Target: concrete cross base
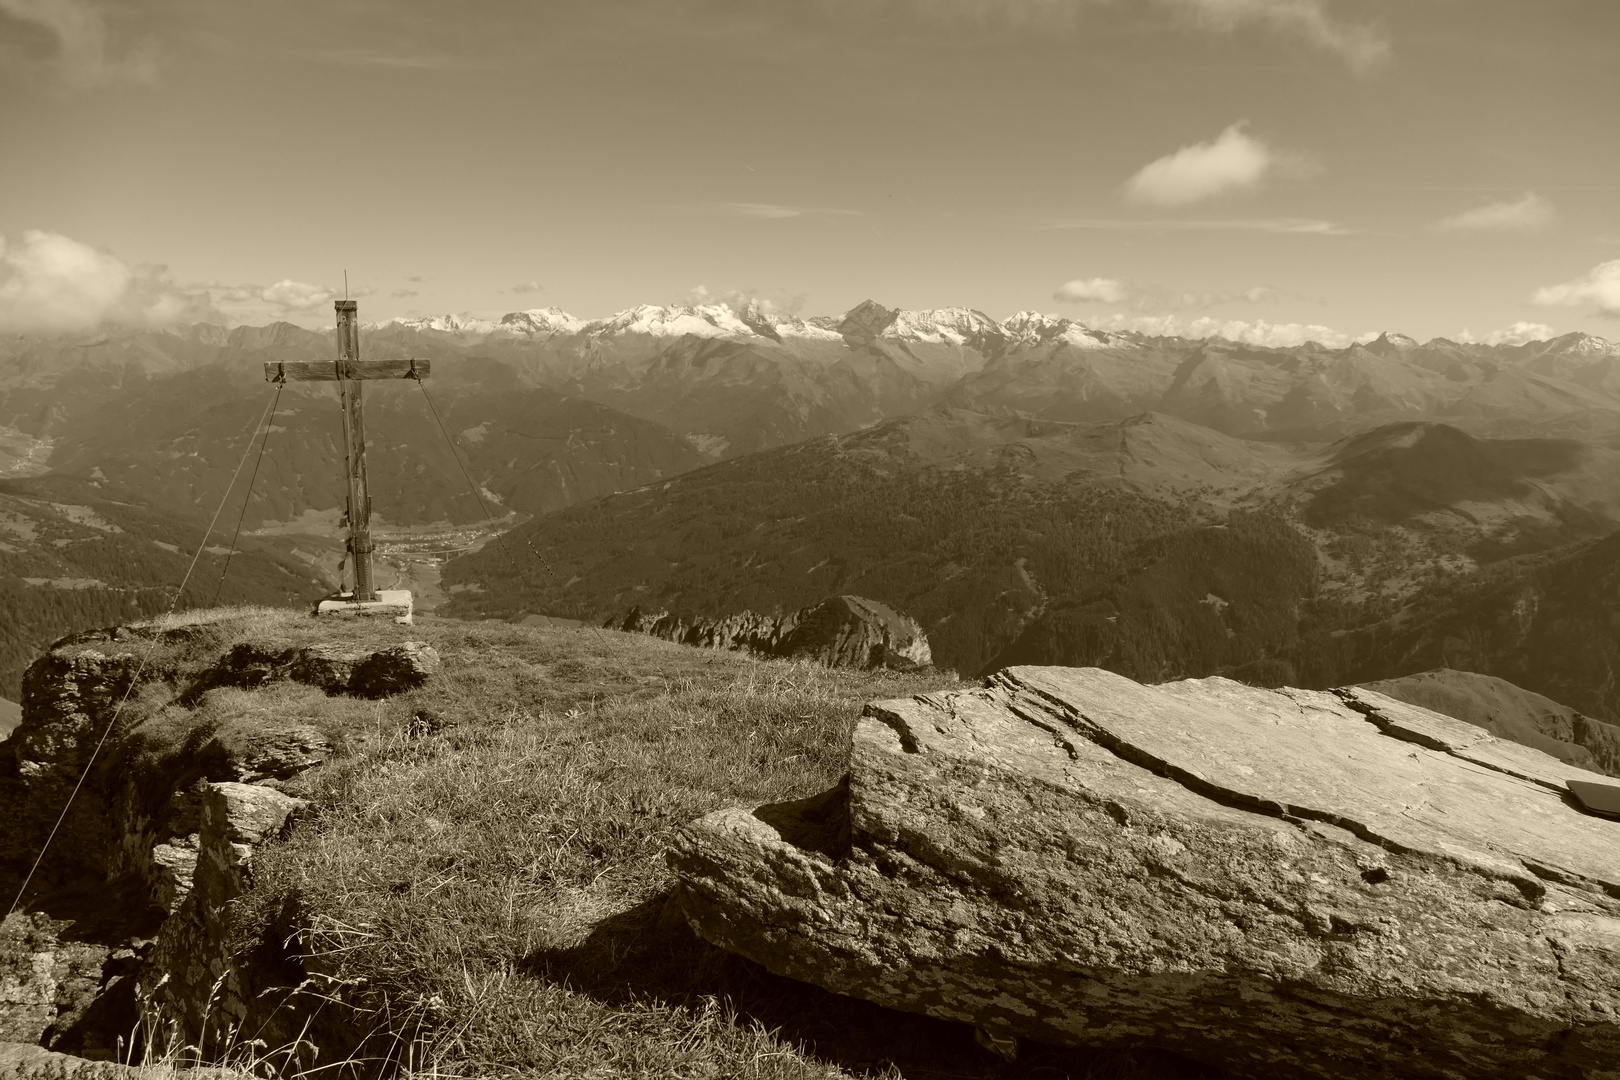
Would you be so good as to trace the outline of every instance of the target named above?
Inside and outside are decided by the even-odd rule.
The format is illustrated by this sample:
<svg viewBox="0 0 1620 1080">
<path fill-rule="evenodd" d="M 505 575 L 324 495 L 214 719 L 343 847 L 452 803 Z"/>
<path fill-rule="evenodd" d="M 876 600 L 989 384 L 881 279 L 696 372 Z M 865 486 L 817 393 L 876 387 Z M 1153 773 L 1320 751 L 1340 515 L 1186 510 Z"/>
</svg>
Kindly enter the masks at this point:
<svg viewBox="0 0 1620 1080">
<path fill-rule="evenodd" d="M 353 593 L 339 593 L 322 600 L 317 604 L 314 614 L 318 616 L 377 617 L 391 617 L 396 623 L 410 625 L 413 621 L 413 598 L 410 590 L 377 590 L 375 600 L 363 603 L 354 602 Z"/>
</svg>

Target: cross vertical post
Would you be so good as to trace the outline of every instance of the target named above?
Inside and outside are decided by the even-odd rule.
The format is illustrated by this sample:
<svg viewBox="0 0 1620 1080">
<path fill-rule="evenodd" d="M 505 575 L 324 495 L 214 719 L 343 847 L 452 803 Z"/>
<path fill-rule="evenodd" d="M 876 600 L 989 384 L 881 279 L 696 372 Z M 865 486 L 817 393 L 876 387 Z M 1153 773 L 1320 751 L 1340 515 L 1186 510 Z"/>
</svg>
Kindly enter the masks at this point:
<svg viewBox="0 0 1620 1080">
<path fill-rule="evenodd" d="M 369 495 L 365 453 L 366 441 L 362 402 L 362 381 L 377 379 L 411 379 L 419 382 L 430 375 L 432 366 L 429 358 L 358 359 L 357 301 L 335 301 L 338 354 L 336 361 L 264 361 L 264 377 L 270 382 L 338 382 L 343 427 L 345 481 L 347 488 L 347 556 L 353 560 L 355 585 L 352 595 L 340 593 L 319 602 L 315 613 L 367 616 L 384 615 L 406 624 L 412 622 L 412 598 L 408 589 L 376 589 L 372 561 L 373 545 L 370 532 L 371 499 Z"/>
<path fill-rule="evenodd" d="M 370 603 L 376 599 L 372 570 L 372 545 L 369 527 L 371 504 L 368 488 L 365 454 L 365 435 L 362 392 L 363 382 L 357 365 L 358 353 L 357 302 L 353 300 L 334 301 L 337 319 L 338 379 L 342 410 L 345 451 L 345 470 L 348 492 L 347 517 L 349 537 L 348 548 L 354 567 L 354 603 Z"/>
</svg>

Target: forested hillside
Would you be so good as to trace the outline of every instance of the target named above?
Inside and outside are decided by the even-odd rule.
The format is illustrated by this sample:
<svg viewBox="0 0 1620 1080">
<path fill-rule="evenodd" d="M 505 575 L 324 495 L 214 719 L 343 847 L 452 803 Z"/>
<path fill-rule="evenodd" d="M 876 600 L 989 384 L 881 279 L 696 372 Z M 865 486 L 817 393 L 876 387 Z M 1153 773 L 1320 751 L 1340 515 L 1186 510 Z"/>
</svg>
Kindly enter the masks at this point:
<svg viewBox="0 0 1620 1080">
<path fill-rule="evenodd" d="M 890 603 L 924 622 L 938 663 L 967 672 L 982 669 L 1047 601 L 1047 593 L 1118 572 L 1138 545 L 1187 521 L 1212 518 L 1212 510 L 1192 499 L 1176 507 L 1126 491 L 1080 485 L 1026 484 L 1013 472 L 889 473 L 853 458 L 828 455 L 829 441 L 820 440 L 715 466 L 679 480 L 561 511 L 451 564 L 444 577 L 457 597 L 451 612 L 466 615 L 513 615 L 525 610 L 594 620 L 632 605 L 710 616 L 741 610 L 788 611 L 839 593 L 854 593 Z"/>
<path fill-rule="evenodd" d="M 199 512 L 183 514 L 142 507 L 109 496 L 105 485 L 53 477 L 0 481 L 0 696 L 16 698 L 22 669 L 52 640 L 77 630 L 126 622 L 167 611 L 208 524 Z M 299 606 L 323 594 L 329 586 L 315 569 L 266 544 L 242 537 L 227 566 L 233 521 L 212 536 L 178 605 L 182 608 L 244 603 Z"/>
<path fill-rule="evenodd" d="M 597 620 L 633 605 L 691 615 L 791 610 L 838 593 L 856 593 L 889 603 L 923 622 L 938 663 L 969 674 L 983 671 L 1017 643 L 1031 656 L 1074 609 L 1098 613 L 1097 602 L 1122 604 L 1127 617 L 1096 633 L 1109 649 L 1150 671 L 1202 674 L 1255 662 L 1288 643 L 1277 624 L 1313 589 L 1314 562 L 1308 542 L 1271 516 L 1228 513 L 1225 494 L 1182 470 L 1161 470 L 1141 448 L 1163 455 L 1192 452 L 1179 426 L 1115 425 L 1103 440 L 1093 428 L 948 409 L 842 438 L 821 439 L 716 465 L 668 482 L 550 514 L 446 568 L 454 614 L 514 616 L 526 611 Z M 1216 589 L 1233 609 L 1223 614 L 1206 599 Z M 1065 468 L 1041 469 L 1060 457 Z"/>
<path fill-rule="evenodd" d="M 714 617 L 746 609 L 783 612 L 848 591 L 884 601 L 920 619 L 940 663 L 970 675 L 1012 663 L 1096 664 L 1148 682 L 1220 673 L 1259 683 L 1329 686 L 1457 662 L 1407 627 L 1438 619 L 1467 620 L 1454 609 L 1504 574 L 1517 581 L 1517 553 L 1547 552 L 1609 534 L 1620 514 L 1620 453 L 1567 440 L 1484 440 L 1435 422 L 1401 422 L 1324 447 L 1244 441 L 1173 418 L 1149 415 L 1104 425 L 1040 420 L 1006 410 L 939 407 L 858 432 L 751 455 L 543 517 L 447 567 L 453 614 L 515 616 L 530 612 L 599 620 L 634 607 Z M 1472 667 L 1524 680 L 1481 658 Z M 1535 686 L 1596 716 L 1599 708 Z"/>
<path fill-rule="evenodd" d="M 1347 630 L 1327 624 L 1303 636 L 1297 660 L 1300 679 L 1306 685 L 1334 685 L 1383 679 L 1444 667 L 1496 676 L 1609 724 L 1620 723 L 1620 625 L 1614 598 L 1620 595 L 1620 532 L 1604 539 L 1505 560 L 1452 579 L 1436 582 L 1394 615 Z"/>
<path fill-rule="evenodd" d="M 1294 685 L 1298 679 L 1288 658 L 1296 646 L 1300 617 L 1315 595 L 1318 572 L 1316 554 L 1310 543 L 1281 516 L 1265 513 L 1235 513 L 1224 524 L 1178 529 L 1153 538 L 1133 550 L 1122 573 L 1091 585 L 1075 581 L 1051 602 L 991 665 L 1050 664 L 1103 667 L 1149 683 L 1219 673 L 1266 685 Z"/>
</svg>

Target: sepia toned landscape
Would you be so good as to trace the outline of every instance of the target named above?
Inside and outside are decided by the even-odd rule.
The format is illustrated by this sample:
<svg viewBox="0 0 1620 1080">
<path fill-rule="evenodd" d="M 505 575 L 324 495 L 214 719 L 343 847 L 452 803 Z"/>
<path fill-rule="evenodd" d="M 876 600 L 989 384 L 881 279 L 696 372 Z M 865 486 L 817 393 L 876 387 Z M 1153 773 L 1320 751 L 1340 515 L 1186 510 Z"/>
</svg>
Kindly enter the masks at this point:
<svg viewBox="0 0 1620 1080">
<path fill-rule="evenodd" d="M 948 1080 L 1620 1080 L 1620 131 L 1620 12 L 1587 0 L 718 0 L 212 5 L 193 0 L 0 0 L 0 834 L 0 1080 L 579 1077 Z"/>
</svg>

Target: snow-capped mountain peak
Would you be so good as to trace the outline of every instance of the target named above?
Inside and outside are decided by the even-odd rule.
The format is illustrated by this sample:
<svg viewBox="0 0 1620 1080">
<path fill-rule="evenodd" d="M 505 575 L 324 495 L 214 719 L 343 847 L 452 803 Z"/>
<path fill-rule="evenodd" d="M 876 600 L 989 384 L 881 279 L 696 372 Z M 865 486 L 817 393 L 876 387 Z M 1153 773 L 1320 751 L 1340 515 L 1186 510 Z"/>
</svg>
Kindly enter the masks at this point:
<svg viewBox="0 0 1620 1080">
<path fill-rule="evenodd" d="M 1564 355 L 1586 357 L 1597 357 L 1620 354 L 1620 346 L 1603 338 L 1581 332 L 1572 332 L 1545 342 L 1545 351 L 1559 353 Z"/>
<path fill-rule="evenodd" d="M 990 337 L 1004 336 L 1002 326 L 990 317 L 974 309 L 959 307 L 899 311 L 894 321 L 881 332 L 884 338 L 911 340 L 936 344 L 972 344 Z"/>
<path fill-rule="evenodd" d="M 478 334 L 489 334 L 498 329 L 500 324 L 492 320 L 452 314 L 411 318 L 412 317 L 397 317 L 373 324 L 367 324 L 367 329 L 383 329 L 393 327 L 417 330 L 429 330 L 447 333 Z"/>
<path fill-rule="evenodd" d="M 541 309 L 533 309 L 505 314 L 500 320 L 500 325 L 503 329 L 529 335 L 541 334 L 576 333 L 585 326 L 585 322 L 556 307 L 549 307 Z"/>
<path fill-rule="evenodd" d="M 1005 334 L 1021 344 L 1038 344 L 1059 339 L 1074 348 L 1089 349 L 1111 347 L 1128 347 L 1134 343 L 1122 335 L 1090 328 L 1079 322 L 1062 317 L 1026 310 L 1014 314 L 1000 324 Z"/>
<path fill-rule="evenodd" d="M 1022 310 L 1005 319 L 1001 324 L 1003 331 L 1010 337 L 1022 343 L 1038 343 L 1062 336 L 1072 324 L 1070 319 L 1048 315 L 1032 310 Z"/>
<path fill-rule="evenodd" d="M 723 304 L 705 305 L 641 305 L 618 312 L 611 316 L 583 324 L 583 332 L 595 336 L 622 334 L 640 334 L 662 337 L 677 337 L 689 334 L 702 337 L 752 337 L 756 332 L 741 319 L 733 309 Z"/>
</svg>

